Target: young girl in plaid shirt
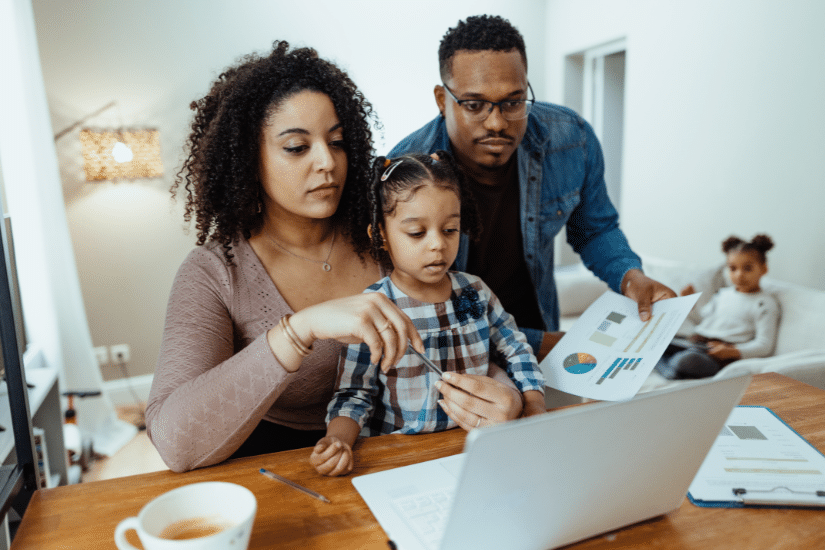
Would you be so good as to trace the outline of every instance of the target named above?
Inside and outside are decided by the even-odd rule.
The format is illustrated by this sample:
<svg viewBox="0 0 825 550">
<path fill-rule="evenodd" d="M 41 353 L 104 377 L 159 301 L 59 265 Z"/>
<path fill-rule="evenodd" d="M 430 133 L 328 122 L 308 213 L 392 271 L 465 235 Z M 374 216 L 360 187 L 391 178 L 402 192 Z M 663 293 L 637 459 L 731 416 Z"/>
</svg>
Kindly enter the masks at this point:
<svg viewBox="0 0 825 550">
<path fill-rule="evenodd" d="M 529 345 L 510 315 L 504 311 L 495 295 L 477 276 L 449 270 L 457 254 L 461 230 L 473 237 L 478 233 L 479 225 L 472 197 L 465 189 L 462 177 L 449 154 L 441 150 L 434 155 L 407 155 L 394 159 L 379 158 L 376 162 L 375 179 L 363 206 L 370 210 L 369 232 L 372 256 L 392 273 L 364 291 L 384 293 L 409 316 L 422 338 L 428 358 L 440 367 L 447 381 L 451 372 L 488 375 L 490 359 L 502 367 L 525 399 L 525 413 L 544 411 L 544 379 Z M 335 395 L 328 408 L 326 436 L 317 443 L 310 460 L 318 472 L 329 476 L 351 472 L 353 464 L 352 447 L 357 437 L 396 433 L 412 434 L 446 430 L 459 425 L 443 411 L 438 391 L 443 382 L 415 354 L 408 352 L 400 362 L 385 372 L 370 361 L 370 349 L 364 344 L 353 344 L 344 349 L 339 363 Z M 393 330 L 389 323 L 382 330 Z M 475 427 L 482 425 L 480 416 Z"/>
</svg>

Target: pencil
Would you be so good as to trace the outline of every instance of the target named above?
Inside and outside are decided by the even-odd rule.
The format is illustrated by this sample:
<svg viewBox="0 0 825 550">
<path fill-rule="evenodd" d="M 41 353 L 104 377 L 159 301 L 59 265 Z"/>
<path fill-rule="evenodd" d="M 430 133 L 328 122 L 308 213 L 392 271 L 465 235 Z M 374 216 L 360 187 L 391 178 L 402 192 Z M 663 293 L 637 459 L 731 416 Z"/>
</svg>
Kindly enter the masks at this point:
<svg viewBox="0 0 825 550">
<path fill-rule="evenodd" d="M 443 376 L 443 372 L 428 358 L 424 355 L 419 352 L 414 348 L 413 348 L 411 343 L 408 344 L 408 348 L 423 361 L 424 365 L 434 372 L 440 376 Z"/>
<path fill-rule="evenodd" d="M 260 473 L 274 480 L 284 483 L 317 499 L 330 504 L 330 500 L 316 492 L 302 486 L 292 481 L 270 471 L 260 467 Z"/>
</svg>

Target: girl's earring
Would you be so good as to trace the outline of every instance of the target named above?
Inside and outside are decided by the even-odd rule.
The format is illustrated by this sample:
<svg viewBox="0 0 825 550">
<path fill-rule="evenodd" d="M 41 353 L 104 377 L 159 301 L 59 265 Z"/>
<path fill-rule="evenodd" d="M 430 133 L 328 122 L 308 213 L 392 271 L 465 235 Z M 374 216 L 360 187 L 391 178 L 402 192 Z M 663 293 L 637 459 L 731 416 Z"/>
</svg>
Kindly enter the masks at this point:
<svg viewBox="0 0 825 550">
<path fill-rule="evenodd" d="M 258 203 L 257 212 L 259 215 L 262 211 L 262 202 L 259 200 Z"/>
</svg>

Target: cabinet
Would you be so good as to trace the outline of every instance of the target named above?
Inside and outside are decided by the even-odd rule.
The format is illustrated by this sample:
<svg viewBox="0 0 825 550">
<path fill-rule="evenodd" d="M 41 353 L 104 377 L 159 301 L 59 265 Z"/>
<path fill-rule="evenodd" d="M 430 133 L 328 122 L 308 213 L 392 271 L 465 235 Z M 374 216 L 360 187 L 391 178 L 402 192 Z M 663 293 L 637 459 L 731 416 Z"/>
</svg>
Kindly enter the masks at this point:
<svg viewBox="0 0 825 550">
<path fill-rule="evenodd" d="M 43 430 L 43 437 L 50 472 L 48 488 L 67 483 L 67 458 L 63 438 L 63 421 L 57 369 L 46 366 L 40 349 L 32 345 L 23 356 L 27 383 L 34 387 L 28 389 L 28 398 L 32 421 L 32 426 Z M 14 438 L 6 384 L 2 383 L 0 387 L 0 424 L 5 430 L 0 433 L 0 457 L 5 465 L 15 463 L 14 448 Z"/>
<path fill-rule="evenodd" d="M 31 427 L 39 428 L 40 436 L 35 438 L 35 454 L 41 453 L 39 468 L 49 472 L 40 471 L 49 478 L 44 480 L 48 488 L 67 483 L 67 455 L 64 447 L 62 411 L 57 369 L 46 366 L 41 350 L 35 346 L 30 346 L 23 357 L 26 380 L 32 387 L 27 389 L 29 408 L 31 415 Z M 6 470 L 16 463 L 15 442 L 12 426 L 12 413 L 9 406 L 7 383 L 0 383 L 0 424 L 4 429 L 0 434 L 0 458 Z M 12 511 L 4 518 L 0 534 L 0 550 L 8 549 L 9 541 L 9 520 L 17 515 Z"/>
</svg>

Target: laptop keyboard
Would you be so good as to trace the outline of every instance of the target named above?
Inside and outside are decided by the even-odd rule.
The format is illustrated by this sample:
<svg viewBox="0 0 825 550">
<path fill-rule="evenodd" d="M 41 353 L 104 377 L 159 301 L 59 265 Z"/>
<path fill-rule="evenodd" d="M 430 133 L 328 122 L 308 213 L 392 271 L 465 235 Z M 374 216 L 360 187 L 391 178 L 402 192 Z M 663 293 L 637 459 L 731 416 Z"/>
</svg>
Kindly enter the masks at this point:
<svg viewBox="0 0 825 550">
<path fill-rule="evenodd" d="M 455 487 L 444 488 L 406 496 L 394 499 L 392 503 L 398 513 L 421 541 L 425 547 L 435 549 L 442 538 L 449 513 Z"/>
</svg>

